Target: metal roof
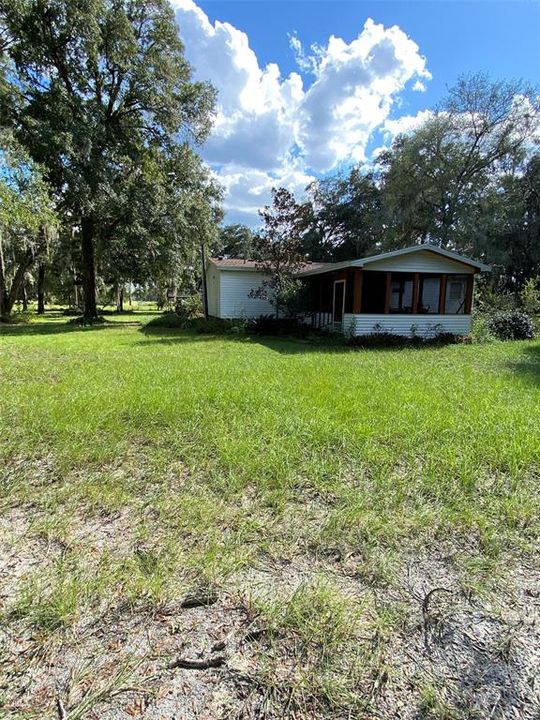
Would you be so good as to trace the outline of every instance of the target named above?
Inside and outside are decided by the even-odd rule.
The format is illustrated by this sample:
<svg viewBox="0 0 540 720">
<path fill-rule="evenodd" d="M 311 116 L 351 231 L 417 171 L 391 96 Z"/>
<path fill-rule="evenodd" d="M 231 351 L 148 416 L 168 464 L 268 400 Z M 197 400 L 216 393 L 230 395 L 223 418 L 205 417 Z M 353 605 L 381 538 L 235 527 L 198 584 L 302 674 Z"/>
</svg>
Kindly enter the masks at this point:
<svg viewBox="0 0 540 720">
<path fill-rule="evenodd" d="M 260 261 L 250 259 L 246 260 L 241 258 L 219 258 L 209 258 L 209 262 L 221 269 L 229 270 L 250 271 L 255 271 L 260 270 Z M 302 272 L 306 270 L 315 270 L 324 266 L 326 264 L 320 263 L 313 263 L 306 261 L 304 264 Z"/>
<path fill-rule="evenodd" d="M 448 250 L 439 247 L 431 244 L 422 244 L 358 259 L 339 262 L 322 264 L 318 267 L 308 268 L 298 273 L 299 276 L 306 276 L 320 274 L 350 267 L 364 267 L 374 262 L 403 255 L 409 254 L 421 251 L 430 251 L 466 265 L 474 267 L 481 272 L 486 272 L 490 270 L 490 266 Z"/>
</svg>

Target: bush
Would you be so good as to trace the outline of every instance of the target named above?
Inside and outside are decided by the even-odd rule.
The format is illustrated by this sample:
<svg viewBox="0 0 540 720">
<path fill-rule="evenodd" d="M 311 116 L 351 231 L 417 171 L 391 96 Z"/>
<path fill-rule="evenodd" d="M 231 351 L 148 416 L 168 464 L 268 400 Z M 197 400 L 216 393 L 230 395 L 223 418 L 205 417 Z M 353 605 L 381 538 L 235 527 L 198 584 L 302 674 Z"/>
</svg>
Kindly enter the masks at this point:
<svg viewBox="0 0 540 720">
<path fill-rule="evenodd" d="M 17 311 L 13 312 L 9 315 L 0 317 L 0 322 L 8 324 L 28 324 L 34 319 L 34 315 L 31 311 L 25 310 L 27 311 Z"/>
<path fill-rule="evenodd" d="M 62 311 L 62 315 L 68 317 L 77 317 L 81 315 L 82 310 L 77 308 L 71 307 L 70 307 L 63 310 Z"/>
<path fill-rule="evenodd" d="M 365 335 L 350 337 L 347 342 L 347 346 L 355 348 L 400 348 L 423 347 L 433 345 L 438 345 L 453 344 L 463 341 L 463 338 L 447 332 L 442 332 L 434 336 L 424 338 L 418 335 L 414 335 L 409 337 L 384 331 L 380 331 Z"/>
<path fill-rule="evenodd" d="M 155 327 L 160 328 L 174 328 L 183 329 L 186 323 L 186 319 L 173 312 L 166 312 L 154 318 L 145 325 L 149 328 Z"/>
<path fill-rule="evenodd" d="M 210 318 L 207 320 L 204 318 L 195 318 L 188 321 L 186 325 L 186 328 L 201 334 L 220 334 L 237 333 L 243 331 L 245 322 L 241 320 L 232 320 L 217 318 Z"/>
<path fill-rule="evenodd" d="M 489 322 L 490 316 L 484 313 L 479 312 L 475 312 L 472 322 L 471 341 L 476 344 L 479 343 L 485 343 L 493 341 L 495 339 L 490 329 Z"/>
<path fill-rule="evenodd" d="M 105 319 L 102 314 L 94 318 L 86 318 L 83 316 L 74 317 L 68 321 L 67 325 L 72 325 L 80 327 L 86 327 L 98 325 L 101 325 L 105 323 Z"/>
<path fill-rule="evenodd" d="M 501 340 L 520 340 L 533 339 L 535 335 L 535 328 L 534 323 L 531 317 L 523 312 L 515 310 L 515 311 L 497 313 L 491 316 L 488 321 L 488 329 L 495 337 Z"/>
<path fill-rule="evenodd" d="M 246 326 L 246 331 L 255 335 L 292 335 L 298 337 L 304 337 L 314 332 L 309 325 L 302 323 L 297 318 L 276 318 L 271 315 L 263 315 L 255 319 L 249 320 Z"/>
<path fill-rule="evenodd" d="M 239 320 L 231 320 L 216 318 L 211 318 L 207 320 L 202 317 L 190 318 L 186 317 L 184 313 L 166 312 L 153 319 L 145 325 L 148 328 L 165 328 L 189 330 L 202 334 L 224 334 L 244 331 L 245 321 Z"/>
<path fill-rule="evenodd" d="M 520 293 L 520 301 L 524 312 L 532 315 L 537 315 L 540 311 L 540 292 L 539 287 L 540 281 L 538 277 L 529 278 L 525 283 Z"/>
</svg>

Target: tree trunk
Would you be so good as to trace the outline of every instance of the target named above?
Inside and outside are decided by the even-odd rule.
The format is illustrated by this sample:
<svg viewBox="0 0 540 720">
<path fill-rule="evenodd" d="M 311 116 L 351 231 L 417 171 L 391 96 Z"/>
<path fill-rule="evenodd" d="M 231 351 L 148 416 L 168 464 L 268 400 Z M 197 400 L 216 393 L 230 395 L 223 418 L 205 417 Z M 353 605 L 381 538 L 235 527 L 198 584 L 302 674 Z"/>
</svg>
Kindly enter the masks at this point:
<svg viewBox="0 0 540 720">
<path fill-rule="evenodd" d="M 0 318 L 8 315 L 7 304 L 8 306 L 8 295 L 6 286 L 5 269 L 3 250 L 3 244 L 2 231 L 0 227 Z"/>
<path fill-rule="evenodd" d="M 37 314 L 41 315 L 45 313 L 45 265 L 41 262 L 38 267 L 37 294 Z"/>
<path fill-rule="evenodd" d="M 96 278 L 94 248 L 94 219 L 90 216 L 86 216 L 81 219 L 81 240 L 82 260 L 84 303 L 84 318 L 90 320 L 95 320 L 97 317 L 96 292 Z"/>
<path fill-rule="evenodd" d="M 33 261 L 32 251 L 28 251 L 26 255 L 17 268 L 9 291 L 8 293 L 5 278 L 5 269 L 1 243 L 0 241 L 0 316 L 5 317 L 9 316 L 23 286 L 24 276 L 31 266 Z"/>
<path fill-rule="evenodd" d="M 124 310 L 124 285 L 119 285 L 117 291 L 117 297 L 116 306 L 117 312 L 122 313 Z"/>
<path fill-rule="evenodd" d="M 26 282 L 23 280 L 21 287 L 21 293 L 22 307 L 24 312 L 28 312 L 28 297 L 26 287 Z"/>
</svg>

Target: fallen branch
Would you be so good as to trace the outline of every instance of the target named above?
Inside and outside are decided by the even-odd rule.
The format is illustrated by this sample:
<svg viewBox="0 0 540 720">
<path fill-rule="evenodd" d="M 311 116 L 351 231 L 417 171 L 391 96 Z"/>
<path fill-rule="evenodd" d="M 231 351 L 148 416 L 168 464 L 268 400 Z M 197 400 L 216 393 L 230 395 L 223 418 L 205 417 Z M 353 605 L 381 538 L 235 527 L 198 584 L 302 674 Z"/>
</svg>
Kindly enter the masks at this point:
<svg viewBox="0 0 540 720">
<path fill-rule="evenodd" d="M 200 595 L 188 596 L 180 603 L 180 607 L 185 608 L 192 608 L 211 605 L 216 603 L 218 599 L 217 595 L 213 594 L 202 594 Z"/>
<path fill-rule="evenodd" d="M 221 667 L 225 664 L 225 656 L 216 656 L 203 660 L 194 660 L 183 658 L 179 658 L 168 664 L 167 669 L 173 669 L 177 668 L 199 670 Z"/>
<path fill-rule="evenodd" d="M 435 587 L 426 594 L 423 600 L 422 605 L 422 611 L 424 615 L 428 614 L 430 600 L 433 594 L 437 592 L 444 592 L 452 595 L 452 591 L 446 588 L 442 587 Z"/>
<path fill-rule="evenodd" d="M 60 720 L 68 720 L 68 715 L 62 700 L 60 696 L 56 696 L 56 706 L 58 714 Z"/>
</svg>

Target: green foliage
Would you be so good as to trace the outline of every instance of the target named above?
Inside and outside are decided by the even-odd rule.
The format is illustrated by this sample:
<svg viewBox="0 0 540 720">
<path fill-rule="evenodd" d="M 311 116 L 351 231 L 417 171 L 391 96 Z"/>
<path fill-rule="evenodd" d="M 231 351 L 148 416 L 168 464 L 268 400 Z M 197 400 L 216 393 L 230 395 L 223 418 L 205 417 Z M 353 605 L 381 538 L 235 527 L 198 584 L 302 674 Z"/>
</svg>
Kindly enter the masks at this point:
<svg viewBox="0 0 540 720">
<path fill-rule="evenodd" d="M 505 197 L 494 191 L 506 171 L 523 163 L 532 128 L 538 117 L 538 99 L 534 90 L 521 82 L 491 81 L 484 73 L 461 77 L 439 109 L 421 126 L 411 134 L 397 137 L 391 151 L 380 157 L 383 173 L 382 186 L 389 225 L 386 240 L 397 247 L 430 240 L 445 247 L 453 247 L 468 251 L 486 250 L 491 241 L 486 236 L 486 230 L 498 232 L 492 220 L 495 211 L 487 200 L 488 196 L 494 202 Z"/>
<path fill-rule="evenodd" d="M 495 338 L 490 329 L 489 322 L 490 316 L 488 313 L 476 311 L 473 316 L 472 320 L 471 337 L 471 341 L 474 343 L 484 343 L 493 341 Z"/>
<path fill-rule="evenodd" d="M 253 257 L 254 247 L 254 243 L 253 232 L 247 226 L 239 224 L 232 224 L 221 227 L 213 246 L 213 250 L 214 254 L 238 258 L 249 259 Z"/>
<path fill-rule="evenodd" d="M 254 240 L 254 253 L 258 262 L 257 266 L 268 278 L 261 283 L 260 287 L 251 292 L 251 296 L 265 298 L 275 306 L 277 318 L 294 295 L 298 288 L 293 274 L 301 268 L 305 261 L 302 247 L 301 222 L 297 205 L 292 194 L 284 188 L 272 188 L 272 206 L 267 206 L 259 212 L 263 225 L 261 230 Z"/>
<path fill-rule="evenodd" d="M 11 133 L 2 131 L 0 135 L 1 146 L 0 153 L 0 317 L 8 317 L 24 283 L 25 276 L 35 262 L 46 255 L 55 234 L 56 214 L 49 189 L 43 178 L 42 170 L 29 156 L 17 142 Z"/>
<path fill-rule="evenodd" d="M 520 302 L 524 312 L 530 315 L 536 315 L 540 313 L 540 278 L 536 277 L 530 277 L 525 283 L 520 293 Z"/>
<path fill-rule="evenodd" d="M 410 337 L 396 334 L 384 331 L 380 331 L 365 335 L 352 337 L 347 340 L 347 345 L 354 348 L 404 348 L 419 347 L 435 345 L 455 344 L 463 341 L 463 338 L 447 332 L 436 332 L 430 337 L 424 338 L 414 334 Z"/>
<path fill-rule="evenodd" d="M 277 318 L 271 315 L 262 315 L 247 322 L 246 328 L 249 333 L 257 335 L 279 335 L 306 336 L 312 332 L 311 328 L 307 325 L 303 324 L 296 318 Z"/>
<path fill-rule="evenodd" d="M 303 241 L 305 252 L 311 261 L 338 261 L 365 256 L 375 251 L 378 243 L 384 240 L 384 210 L 382 193 L 376 177 L 371 171 L 367 173 L 359 166 L 355 166 L 346 174 L 315 181 L 308 189 L 310 200 L 299 207 L 299 215 L 303 233 Z"/>
<path fill-rule="evenodd" d="M 204 140 L 210 129 L 215 92 L 207 83 L 193 82 L 170 4 L 165 0 L 99 0 L 89 3 L 54 0 L 40 4 L 29 0 L 5 0 L 0 11 L 0 26 L 6 39 L 3 72 L 4 114 L 33 159 L 44 165 L 48 179 L 62 203 L 68 228 L 77 227 L 77 233 L 69 233 L 72 255 L 83 274 L 85 315 L 96 316 L 96 264 L 112 282 L 148 278 L 151 270 L 164 272 L 164 266 L 177 265 L 190 253 L 182 252 L 198 235 L 200 242 L 210 238 L 218 215 L 219 192 L 191 146 Z"/>
<path fill-rule="evenodd" d="M 481 276 L 475 280 L 475 308 L 482 314 L 490 314 L 494 312 L 508 312 L 516 308 L 515 295 L 509 291 L 503 278 L 494 278 L 490 276 Z"/>
<path fill-rule="evenodd" d="M 152 319 L 144 327 L 149 330 L 163 328 L 179 329 L 190 330 L 200 334 L 215 334 L 217 335 L 238 332 L 242 331 L 245 327 L 245 321 L 239 320 L 232 320 L 217 318 L 211 318 L 207 320 L 203 317 L 186 316 L 186 313 L 167 312 Z"/>
<path fill-rule="evenodd" d="M 530 316 L 523 312 L 516 310 L 508 312 L 502 312 L 496 313 L 489 318 L 488 323 L 488 327 L 491 334 L 501 340 L 527 340 L 535 338 L 535 328 L 534 323 Z"/>
</svg>

